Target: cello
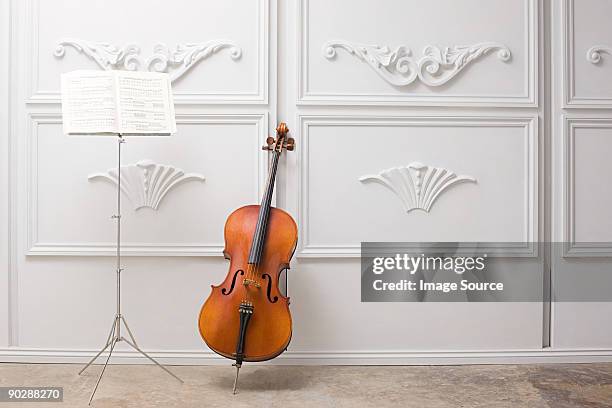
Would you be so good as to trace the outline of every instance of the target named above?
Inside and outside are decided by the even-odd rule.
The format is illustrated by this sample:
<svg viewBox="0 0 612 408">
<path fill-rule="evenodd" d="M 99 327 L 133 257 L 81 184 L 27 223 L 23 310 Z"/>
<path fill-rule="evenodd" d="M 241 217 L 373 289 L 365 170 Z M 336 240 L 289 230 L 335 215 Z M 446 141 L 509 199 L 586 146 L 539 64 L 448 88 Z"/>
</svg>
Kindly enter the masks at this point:
<svg viewBox="0 0 612 408">
<path fill-rule="evenodd" d="M 289 307 L 289 298 L 280 293 L 279 280 L 282 271 L 287 270 L 297 244 L 297 224 L 287 212 L 271 206 L 277 168 L 282 151 L 294 149 L 294 139 L 287 137 L 288 129 L 285 123 L 281 123 L 276 130 L 277 138 L 268 137 L 264 149 L 272 152 L 272 156 L 265 191 L 260 205 L 247 205 L 236 210 L 228 216 L 224 229 L 225 241 L 224 257 L 230 261 L 229 272 L 219 286 L 212 285 L 212 291 L 201 309 L 199 317 L 199 329 L 201 337 L 210 348 L 219 355 L 235 361 L 236 373 L 233 389 L 235 395 L 240 367 L 243 362 L 267 361 L 274 358 L 286 350 L 292 336 L 292 322 Z"/>
</svg>

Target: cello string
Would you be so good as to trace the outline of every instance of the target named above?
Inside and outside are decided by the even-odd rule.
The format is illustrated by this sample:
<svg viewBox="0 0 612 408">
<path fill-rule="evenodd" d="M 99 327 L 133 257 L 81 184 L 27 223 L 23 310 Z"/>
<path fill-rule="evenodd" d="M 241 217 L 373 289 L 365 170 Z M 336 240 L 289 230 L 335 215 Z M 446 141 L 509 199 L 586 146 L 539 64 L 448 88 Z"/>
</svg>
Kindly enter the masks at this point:
<svg viewBox="0 0 612 408">
<path fill-rule="evenodd" d="M 246 284 L 244 285 L 245 289 L 246 295 L 247 300 L 249 300 L 250 294 L 248 288 L 248 283 L 250 278 L 251 272 L 251 264 L 247 264 L 247 266 L 244 280 L 242 281 Z"/>
<path fill-rule="evenodd" d="M 266 221 L 263 228 L 259 224 L 260 219 L 259 219 L 253 236 L 264 235 L 250 244 L 256 243 L 257 245 L 256 251 L 260 253 L 263 252 L 263 247 L 265 244 L 265 233 L 261 235 L 261 229 L 266 230 L 269 214 L 269 207 L 264 206 L 259 208 L 261 213 L 262 209 L 264 214 L 263 216 Z M 259 263 L 254 264 L 248 263 L 246 276 L 245 279 L 248 284 L 253 283 L 258 287 L 261 287 L 261 277 L 259 271 Z M 268 163 L 269 167 L 268 172 L 268 184 L 270 184 L 275 172 L 273 169 L 278 162 L 282 148 L 282 144 L 280 151 L 274 149 L 274 153 L 271 161 L 268 157 Z"/>
<path fill-rule="evenodd" d="M 248 282 L 249 284 L 245 286 L 246 293 L 246 297 L 248 302 L 251 302 L 251 294 L 249 289 L 250 283 L 251 282 Z M 248 279 L 251 279 L 252 277 L 253 271 L 252 273 L 253 267 L 253 265 L 252 264 L 248 264 L 247 267 L 247 271 L 248 271 L 247 275 Z"/>
</svg>

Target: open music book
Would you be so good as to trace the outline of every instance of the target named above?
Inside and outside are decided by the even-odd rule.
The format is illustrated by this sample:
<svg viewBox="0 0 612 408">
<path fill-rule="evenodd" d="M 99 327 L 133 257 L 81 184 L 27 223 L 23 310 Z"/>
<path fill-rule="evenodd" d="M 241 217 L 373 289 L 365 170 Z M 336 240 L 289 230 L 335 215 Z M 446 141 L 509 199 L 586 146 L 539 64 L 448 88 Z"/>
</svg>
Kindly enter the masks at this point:
<svg viewBox="0 0 612 408">
<path fill-rule="evenodd" d="M 169 135 L 176 132 L 175 114 L 169 75 L 162 73 L 123 71 L 100 71 L 80 70 L 61 75 L 61 84 L 63 127 L 64 133 L 70 135 L 99 134 L 120 135 Z"/>
</svg>

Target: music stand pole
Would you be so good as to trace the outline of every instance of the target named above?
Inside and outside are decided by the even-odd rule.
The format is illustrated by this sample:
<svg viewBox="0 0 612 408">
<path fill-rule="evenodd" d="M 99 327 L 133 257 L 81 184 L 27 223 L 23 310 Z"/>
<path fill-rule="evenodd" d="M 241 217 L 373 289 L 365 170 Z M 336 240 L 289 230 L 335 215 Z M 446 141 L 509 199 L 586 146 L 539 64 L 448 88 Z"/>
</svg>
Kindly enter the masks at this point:
<svg viewBox="0 0 612 408">
<path fill-rule="evenodd" d="M 121 267 L 121 146 L 125 141 L 122 135 L 118 134 L 118 146 L 117 187 L 117 212 L 111 218 L 116 220 L 117 224 L 116 247 L 116 312 L 111 329 L 104 347 L 85 365 L 78 374 L 80 375 L 105 351 L 110 347 L 110 349 L 89 400 L 88 406 L 92 401 L 103 376 L 112 354 L 117 343 L 123 341 L 155 364 L 183 384 L 182 380 L 161 364 L 138 347 L 137 343 L 121 311 L 121 273 L 123 269 Z M 122 321 L 128 334 L 130 341 L 121 335 L 121 325 Z"/>
</svg>

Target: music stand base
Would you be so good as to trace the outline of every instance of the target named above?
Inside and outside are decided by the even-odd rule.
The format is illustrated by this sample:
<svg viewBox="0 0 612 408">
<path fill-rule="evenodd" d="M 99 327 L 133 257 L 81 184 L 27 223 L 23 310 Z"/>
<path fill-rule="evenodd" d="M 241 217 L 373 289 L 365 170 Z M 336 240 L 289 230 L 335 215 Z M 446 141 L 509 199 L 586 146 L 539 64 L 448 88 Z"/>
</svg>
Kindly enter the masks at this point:
<svg viewBox="0 0 612 408">
<path fill-rule="evenodd" d="M 90 405 L 94 397 L 105 371 L 115 347 L 118 342 L 124 342 L 163 370 L 181 383 L 185 382 L 167 368 L 138 347 L 137 343 L 123 315 L 117 314 L 114 319 L 107 341 L 104 346 L 78 373 L 80 376 L 87 368 L 93 364 L 96 359 L 110 347 L 109 352 L 89 400 L 88 405 Z M 120 328 L 122 322 L 127 331 L 130 341 L 121 335 Z"/>
</svg>

